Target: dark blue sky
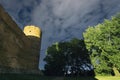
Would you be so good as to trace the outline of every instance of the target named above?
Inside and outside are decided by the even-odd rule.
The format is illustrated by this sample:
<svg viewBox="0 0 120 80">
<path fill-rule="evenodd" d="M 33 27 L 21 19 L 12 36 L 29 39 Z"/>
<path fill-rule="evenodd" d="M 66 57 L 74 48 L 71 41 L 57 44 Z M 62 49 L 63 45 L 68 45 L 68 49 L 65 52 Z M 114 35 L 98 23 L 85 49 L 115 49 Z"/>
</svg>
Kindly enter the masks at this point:
<svg viewBox="0 0 120 80">
<path fill-rule="evenodd" d="M 41 51 L 40 56 L 41 54 L 40 61 L 40 68 L 44 69 L 43 68 L 43 64 L 44 65 L 43 59 L 45 56 L 45 51 L 47 48 L 47 47 L 56 42 L 62 41 L 66 41 L 71 39 L 72 38 L 82 38 L 82 34 L 88 26 L 92 26 L 97 24 L 103 22 L 104 19 L 110 19 L 110 17 L 120 11 L 120 0 L 0 0 L 0 3 L 5 9 L 12 17 L 16 22 L 21 29 L 23 29 L 24 26 L 29 25 L 34 25 L 39 26 L 42 30 L 43 34 L 42 39 Z"/>
</svg>

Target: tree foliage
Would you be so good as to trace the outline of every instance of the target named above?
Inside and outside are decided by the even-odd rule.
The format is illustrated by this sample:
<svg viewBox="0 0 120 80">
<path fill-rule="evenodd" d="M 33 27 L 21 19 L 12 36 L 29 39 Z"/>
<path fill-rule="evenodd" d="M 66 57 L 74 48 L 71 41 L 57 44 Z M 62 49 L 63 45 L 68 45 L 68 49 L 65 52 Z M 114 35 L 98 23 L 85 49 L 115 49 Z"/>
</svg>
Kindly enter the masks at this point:
<svg viewBox="0 0 120 80">
<path fill-rule="evenodd" d="M 106 74 L 111 75 L 111 72 L 115 70 L 113 69 L 116 68 L 116 70 L 120 70 L 120 14 L 116 15 L 118 16 L 112 17 L 112 19 L 110 20 L 106 20 L 102 23 L 92 27 L 90 27 L 86 30 L 87 31 L 83 33 L 85 43 L 88 50 L 91 55 L 91 59 L 95 69 L 96 74 Z"/>
<path fill-rule="evenodd" d="M 67 42 L 62 42 L 56 43 L 49 47 L 48 46 L 47 53 L 47 54 L 44 60 L 45 62 L 46 60 L 45 68 L 45 72 L 44 70 L 45 75 L 54 76 L 58 76 L 69 75 L 67 74 L 72 75 L 78 75 L 78 76 L 87 74 L 86 72 L 85 74 L 85 71 L 90 72 L 91 67 L 91 63 L 89 57 L 88 52 L 86 48 L 83 40 L 73 39 L 71 41 Z M 91 73 L 89 74 L 90 76 L 90 74 L 93 75 L 93 73 Z"/>
</svg>

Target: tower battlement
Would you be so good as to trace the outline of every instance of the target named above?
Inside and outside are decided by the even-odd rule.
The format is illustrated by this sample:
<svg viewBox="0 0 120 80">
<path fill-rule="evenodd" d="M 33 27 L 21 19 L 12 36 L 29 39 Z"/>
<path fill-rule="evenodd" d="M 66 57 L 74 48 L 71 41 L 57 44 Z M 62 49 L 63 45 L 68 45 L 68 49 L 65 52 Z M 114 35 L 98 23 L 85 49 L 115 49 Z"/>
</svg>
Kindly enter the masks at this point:
<svg viewBox="0 0 120 80">
<path fill-rule="evenodd" d="M 40 38 L 41 36 L 41 29 L 38 27 L 31 25 L 29 26 L 25 26 L 23 32 L 24 32 L 26 36 L 32 36 Z"/>
</svg>

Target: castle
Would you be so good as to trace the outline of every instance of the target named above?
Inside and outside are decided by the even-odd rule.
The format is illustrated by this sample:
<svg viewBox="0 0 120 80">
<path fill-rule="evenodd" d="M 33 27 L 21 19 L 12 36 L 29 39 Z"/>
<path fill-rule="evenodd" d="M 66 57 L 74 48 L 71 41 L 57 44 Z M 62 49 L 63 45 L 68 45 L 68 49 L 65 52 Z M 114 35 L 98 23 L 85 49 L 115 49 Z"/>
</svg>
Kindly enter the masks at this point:
<svg viewBox="0 0 120 80">
<path fill-rule="evenodd" d="M 39 57 L 40 52 L 41 38 L 42 35 L 41 30 L 39 27 L 32 26 L 32 25 L 24 27 L 24 28 L 23 32 L 12 19 L 8 14 L 2 7 L 1 5 L 0 8 L 0 73 L 19 73 L 23 72 L 21 73 L 39 72 L 38 65 L 39 67 L 39 59 L 40 55 Z"/>
</svg>

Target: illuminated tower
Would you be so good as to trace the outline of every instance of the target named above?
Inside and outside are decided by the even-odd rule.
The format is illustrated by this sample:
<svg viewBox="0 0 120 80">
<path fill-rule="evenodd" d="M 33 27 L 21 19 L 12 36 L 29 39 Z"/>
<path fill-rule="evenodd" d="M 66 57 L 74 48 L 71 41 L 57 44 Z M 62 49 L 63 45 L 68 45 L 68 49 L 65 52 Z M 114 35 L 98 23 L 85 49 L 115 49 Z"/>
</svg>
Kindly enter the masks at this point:
<svg viewBox="0 0 120 80">
<path fill-rule="evenodd" d="M 28 56 L 30 59 L 29 63 L 26 64 L 30 65 L 29 68 L 34 69 L 38 69 L 39 64 L 38 66 L 39 62 L 40 55 L 39 57 L 40 53 L 41 39 L 42 33 L 40 28 L 32 25 L 28 26 L 25 26 L 23 31 L 25 34 L 29 39 L 31 43 L 30 50 L 29 48 L 30 52 L 30 55 Z"/>
</svg>

